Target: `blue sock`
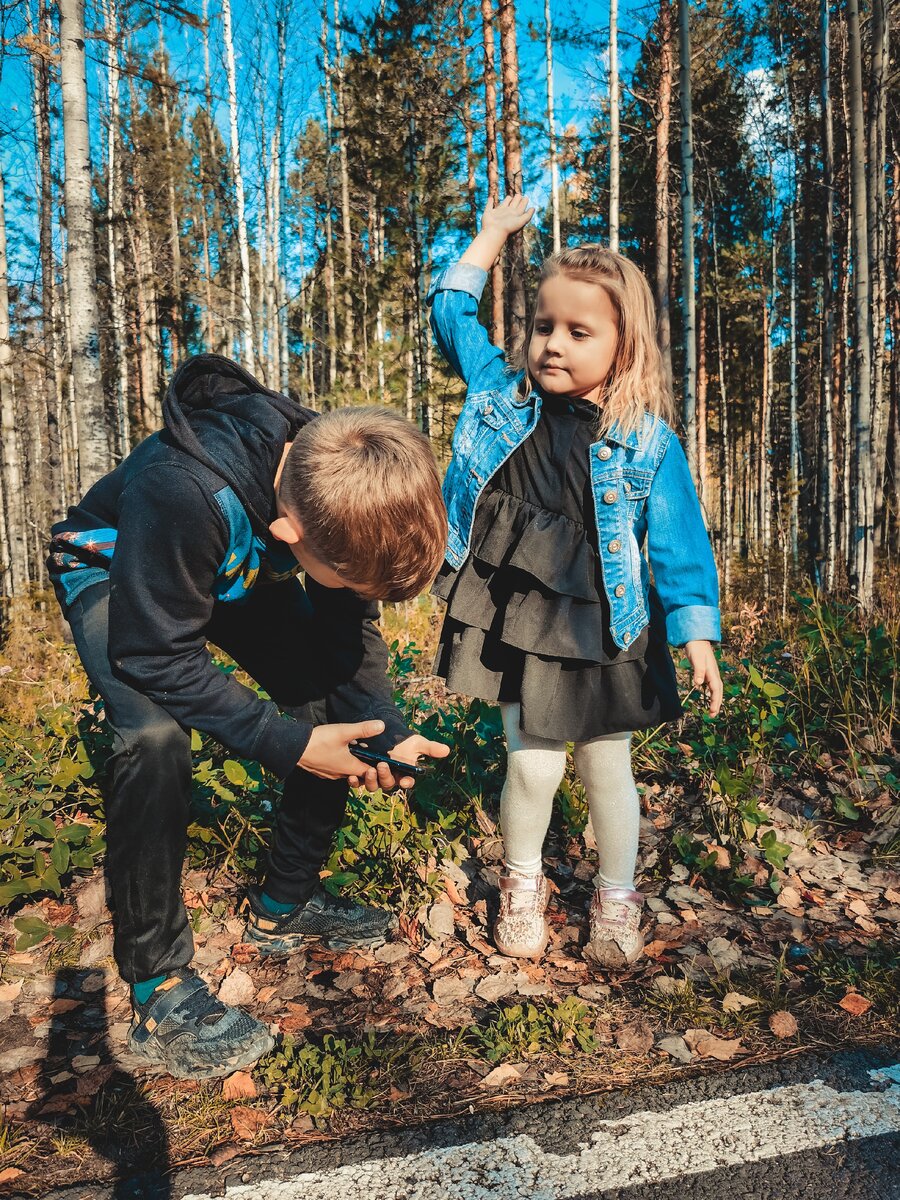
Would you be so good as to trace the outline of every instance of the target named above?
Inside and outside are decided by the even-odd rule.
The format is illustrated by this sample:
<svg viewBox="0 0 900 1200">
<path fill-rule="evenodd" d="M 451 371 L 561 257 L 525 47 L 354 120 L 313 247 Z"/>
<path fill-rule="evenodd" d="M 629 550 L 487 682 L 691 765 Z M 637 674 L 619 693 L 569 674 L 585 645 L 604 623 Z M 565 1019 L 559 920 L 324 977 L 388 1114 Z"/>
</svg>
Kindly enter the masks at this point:
<svg viewBox="0 0 900 1200">
<path fill-rule="evenodd" d="M 145 1004 L 155 989 L 168 977 L 165 975 L 161 975 L 145 981 L 138 982 L 132 985 L 133 994 L 136 1002 L 139 1004 Z"/>
<path fill-rule="evenodd" d="M 270 897 L 264 890 L 260 894 L 260 898 L 263 905 L 271 914 L 278 916 L 282 916 L 290 912 L 297 906 L 293 903 L 287 904 L 279 902 Z"/>
</svg>

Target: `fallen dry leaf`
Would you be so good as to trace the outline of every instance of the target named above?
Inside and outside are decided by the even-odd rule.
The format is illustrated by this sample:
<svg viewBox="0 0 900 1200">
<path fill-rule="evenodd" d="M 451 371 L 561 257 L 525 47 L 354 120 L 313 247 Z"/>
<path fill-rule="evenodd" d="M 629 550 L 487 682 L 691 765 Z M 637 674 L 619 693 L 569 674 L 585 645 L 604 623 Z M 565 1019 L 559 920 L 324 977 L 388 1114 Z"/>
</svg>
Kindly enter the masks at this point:
<svg viewBox="0 0 900 1200">
<path fill-rule="evenodd" d="M 654 1044 L 654 1035 L 649 1026 L 641 1022 L 636 1022 L 625 1026 L 617 1031 L 615 1035 L 616 1044 L 619 1049 L 627 1053 L 646 1054 Z"/>
<path fill-rule="evenodd" d="M 246 1141 L 253 1140 L 264 1127 L 269 1124 L 270 1119 L 268 1114 L 260 1110 L 244 1106 L 233 1108 L 230 1114 L 232 1125 L 236 1136 L 240 1139 Z"/>
<path fill-rule="evenodd" d="M 652 959 L 657 960 L 667 953 L 678 949 L 680 942 L 665 941 L 658 939 L 650 942 L 645 945 L 643 951 L 644 955 Z"/>
<path fill-rule="evenodd" d="M 248 1099 L 257 1097 L 256 1084 L 249 1073 L 238 1071 L 224 1080 L 222 1086 L 222 1097 L 226 1100 Z"/>
<path fill-rule="evenodd" d="M 683 1036 L 685 1043 L 701 1057 L 710 1057 L 722 1061 L 728 1061 L 735 1057 L 743 1048 L 740 1039 L 725 1039 L 712 1034 L 703 1029 L 688 1029 Z"/>
<path fill-rule="evenodd" d="M 777 898 L 778 905 L 789 910 L 794 910 L 802 908 L 802 898 L 800 893 L 796 888 L 789 886 L 783 886 L 780 891 Z"/>
<path fill-rule="evenodd" d="M 520 1081 L 521 1076 L 516 1067 L 511 1064 L 502 1064 L 489 1072 L 480 1082 L 480 1088 L 493 1088 Z"/>
<path fill-rule="evenodd" d="M 13 1167 L 9 1167 L 0 1171 L 0 1184 L 8 1183 L 18 1178 L 23 1174 L 22 1170 Z"/>
<path fill-rule="evenodd" d="M 13 982 L 4 984 L 0 984 L 0 1002 L 7 1002 L 14 1001 L 22 990 L 23 982 L 21 978 Z M 9 1170 L 15 1170 L 15 1168 L 9 1168 Z"/>
<path fill-rule="evenodd" d="M 774 1035 L 781 1039 L 792 1037 L 798 1033 L 798 1024 L 795 1017 L 785 1009 L 770 1015 L 768 1022 L 769 1028 Z"/>
<path fill-rule="evenodd" d="M 228 1143 L 216 1147 L 210 1152 L 209 1157 L 210 1163 L 216 1167 L 223 1165 L 243 1152 L 240 1147 L 233 1143 Z"/>
<path fill-rule="evenodd" d="M 736 1012 L 753 1005 L 758 1002 L 754 999 L 738 992 L 729 992 L 724 997 L 722 1003 L 722 1007 L 725 1012 Z"/>
<path fill-rule="evenodd" d="M 839 1006 L 849 1013 L 852 1016 L 857 1017 L 866 1013 L 872 1006 L 872 1002 L 856 992 L 848 992 L 839 1003 Z"/>
<path fill-rule="evenodd" d="M 545 1072 L 543 1078 L 549 1087 L 567 1087 L 569 1083 L 569 1075 L 565 1072 Z"/>
</svg>

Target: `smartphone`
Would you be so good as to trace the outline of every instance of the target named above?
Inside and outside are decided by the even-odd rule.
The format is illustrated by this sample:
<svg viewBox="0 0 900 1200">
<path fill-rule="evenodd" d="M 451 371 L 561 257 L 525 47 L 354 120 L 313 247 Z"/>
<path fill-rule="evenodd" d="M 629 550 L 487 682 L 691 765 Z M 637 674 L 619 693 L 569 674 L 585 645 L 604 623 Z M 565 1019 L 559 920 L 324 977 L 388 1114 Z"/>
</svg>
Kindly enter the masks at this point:
<svg viewBox="0 0 900 1200">
<path fill-rule="evenodd" d="M 360 745 L 359 743 L 352 742 L 347 746 L 351 753 L 362 761 L 372 765 L 384 763 L 397 775 L 401 776 L 410 775 L 414 777 L 420 777 L 426 774 L 432 764 L 427 762 L 423 764 L 413 764 L 394 760 L 385 754 Z"/>
</svg>

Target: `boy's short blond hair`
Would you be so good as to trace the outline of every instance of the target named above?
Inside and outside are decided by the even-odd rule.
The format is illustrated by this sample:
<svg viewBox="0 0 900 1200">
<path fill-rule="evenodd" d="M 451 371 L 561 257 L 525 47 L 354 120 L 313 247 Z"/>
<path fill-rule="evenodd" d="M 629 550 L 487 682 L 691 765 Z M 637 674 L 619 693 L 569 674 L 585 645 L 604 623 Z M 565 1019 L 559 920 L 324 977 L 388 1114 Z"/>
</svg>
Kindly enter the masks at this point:
<svg viewBox="0 0 900 1200">
<path fill-rule="evenodd" d="M 287 456 L 278 491 L 284 506 L 301 521 L 305 541 L 314 554 L 339 574 L 381 600 L 404 600 L 416 596 L 433 581 L 445 554 L 448 525 L 435 458 L 427 438 L 405 419 L 385 408 L 363 407 L 333 410 L 316 417 L 299 431 Z"/>
</svg>

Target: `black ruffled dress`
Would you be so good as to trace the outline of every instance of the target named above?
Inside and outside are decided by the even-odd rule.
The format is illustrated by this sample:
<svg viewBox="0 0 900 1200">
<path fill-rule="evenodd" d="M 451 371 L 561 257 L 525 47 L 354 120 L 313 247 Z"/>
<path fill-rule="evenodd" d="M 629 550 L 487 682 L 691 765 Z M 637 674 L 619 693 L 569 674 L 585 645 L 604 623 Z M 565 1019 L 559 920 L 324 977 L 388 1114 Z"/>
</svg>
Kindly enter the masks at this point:
<svg viewBox="0 0 900 1200">
<path fill-rule="evenodd" d="M 587 401 L 546 398 L 537 427 L 494 476 L 480 498 L 475 515 L 470 554 L 458 572 L 445 563 L 432 591 L 448 603 L 435 666 L 452 692 L 496 702 L 521 702 L 521 728 L 526 733 L 561 741 L 584 741 L 605 734 L 648 728 L 679 717 L 682 713 L 672 659 L 666 642 L 664 616 L 655 589 L 650 589 L 650 623 L 626 650 L 617 646 L 611 637 L 609 607 L 602 582 L 589 463 L 590 445 L 597 440 L 597 408 Z"/>
</svg>

